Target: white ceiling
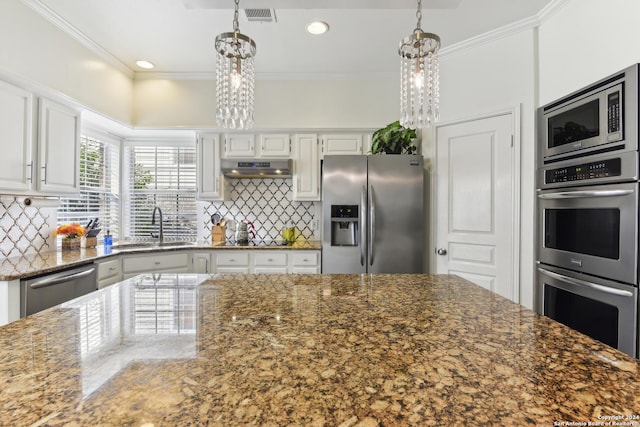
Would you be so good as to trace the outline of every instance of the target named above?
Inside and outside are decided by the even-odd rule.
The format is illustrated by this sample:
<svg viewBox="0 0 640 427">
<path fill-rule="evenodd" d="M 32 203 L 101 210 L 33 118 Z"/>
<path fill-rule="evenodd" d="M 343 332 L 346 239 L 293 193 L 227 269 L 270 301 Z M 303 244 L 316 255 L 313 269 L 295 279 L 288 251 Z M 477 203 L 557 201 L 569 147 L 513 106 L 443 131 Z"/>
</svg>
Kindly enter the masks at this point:
<svg viewBox="0 0 640 427">
<path fill-rule="evenodd" d="M 323 74 L 336 75 L 398 72 L 399 68 L 397 50 L 399 41 L 416 27 L 416 0 L 240 0 L 240 8 L 270 8 L 275 10 L 277 23 L 247 22 L 241 12 L 240 30 L 257 42 L 256 77 Z M 140 75 L 144 72 L 134 64 L 137 59 L 152 61 L 156 66 L 152 73 L 213 74 L 215 68 L 214 41 L 217 34 L 233 30 L 233 0 L 22 0 L 53 22 L 109 57 L 123 69 Z M 500 28 L 537 17 L 539 13 L 560 0 L 422 0 L 422 30 L 440 35 L 443 49 Z M 305 25 L 316 18 L 330 24 L 329 32 L 321 36 L 313 36 L 305 32 Z"/>
</svg>

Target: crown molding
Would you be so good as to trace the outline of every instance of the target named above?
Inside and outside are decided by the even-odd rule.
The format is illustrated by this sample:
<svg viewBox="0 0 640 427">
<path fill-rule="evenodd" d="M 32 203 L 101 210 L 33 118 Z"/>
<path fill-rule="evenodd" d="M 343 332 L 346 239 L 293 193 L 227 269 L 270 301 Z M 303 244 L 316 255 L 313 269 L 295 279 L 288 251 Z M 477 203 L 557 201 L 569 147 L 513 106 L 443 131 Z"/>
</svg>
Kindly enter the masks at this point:
<svg viewBox="0 0 640 427">
<path fill-rule="evenodd" d="M 295 80 L 299 81 L 312 80 L 328 80 L 332 81 L 347 80 L 352 80 L 356 74 L 352 73 L 286 73 L 288 72 L 273 73 L 263 72 L 265 73 L 256 72 L 255 77 L 256 81 L 260 81 Z M 135 72 L 134 80 L 215 80 L 216 76 L 215 72 Z M 358 79 L 362 80 L 369 78 L 386 78 L 390 76 L 396 76 L 397 72 L 366 72 L 364 73 L 357 73 Z"/>
<path fill-rule="evenodd" d="M 135 74 L 134 70 L 125 64 L 105 49 L 68 22 L 39 0 L 20 0 L 25 4 L 48 21 L 56 26 L 67 34 L 72 38 L 102 58 L 110 64 L 130 78 L 134 78 Z"/>
<path fill-rule="evenodd" d="M 548 19 L 570 0 L 553 0 L 534 16 L 520 20 L 510 24 L 465 40 L 461 42 L 446 47 L 440 50 L 441 57 L 478 46 L 501 38 L 516 34 L 520 32 L 540 26 L 544 21 Z"/>
<path fill-rule="evenodd" d="M 134 80 L 216 80 L 215 72 L 146 72 L 136 71 L 125 64 L 101 46 L 92 40 L 53 11 L 40 0 L 20 0 L 25 4 L 80 43 L 104 59 L 110 64 Z M 468 49 L 539 26 L 564 6 L 570 0 L 553 0 L 535 15 L 443 48 L 440 52 L 441 57 Z M 353 78 L 353 74 L 347 73 L 256 73 L 256 80 L 345 80 Z M 379 77 L 392 74 L 390 73 L 367 73 L 366 76 Z M 359 78 L 363 78 L 363 74 L 358 74 Z"/>
</svg>

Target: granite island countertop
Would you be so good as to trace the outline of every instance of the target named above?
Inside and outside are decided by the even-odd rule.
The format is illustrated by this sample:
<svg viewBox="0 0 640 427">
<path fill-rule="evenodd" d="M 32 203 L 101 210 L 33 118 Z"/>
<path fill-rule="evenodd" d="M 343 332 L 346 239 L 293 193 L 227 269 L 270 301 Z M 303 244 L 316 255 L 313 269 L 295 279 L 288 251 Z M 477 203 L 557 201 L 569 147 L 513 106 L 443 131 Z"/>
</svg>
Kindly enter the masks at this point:
<svg viewBox="0 0 640 427">
<path fill-rule="evenodd" d="M 94 248 L 83 248 L 79 250 L 63 251 L 56 250 L 0 259 L 0 281 L 18 280 L 43 274 L 52 273 L 77 266 L 106 259 L 117 255 L 166 252 L 172 251 L 241 250 L 321 250 L 321 242 L 317 240 L 301 240 L 290 244 L 283 245 L 276 241 L 257 241 L 242 245 L 237 245 L 230 242 L 225 242 L 213 244 L 183 243 L 172 246 L 172 242 L 165 242 L 162 247 L 155 245 L 151 242 L 139 243 L 123 243 L 107 249 L 101 245 Z"/>
<path fill-rule="evenodd" d="M 640 415 L 640 361 L 453 275 L 185 275 L 139 276 L 0 328 L 0 424 L 9 425 L 183 426 L 281 425 L 350 426 L 458 425 L 547 426 L 609 421 L 630 422 Z"/>
</svg>

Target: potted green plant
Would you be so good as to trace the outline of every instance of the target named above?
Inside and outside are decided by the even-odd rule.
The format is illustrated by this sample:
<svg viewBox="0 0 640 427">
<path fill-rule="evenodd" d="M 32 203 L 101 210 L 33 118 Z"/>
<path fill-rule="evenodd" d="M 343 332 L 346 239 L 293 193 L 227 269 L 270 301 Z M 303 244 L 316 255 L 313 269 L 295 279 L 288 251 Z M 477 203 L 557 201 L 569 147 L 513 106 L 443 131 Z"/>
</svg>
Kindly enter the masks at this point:
<svg viewBox="0 0 640 427">
<path fill-rule="evenodd" d="M 371 151 L 372 154 L 413 154 L 417 152 L 417 147 L 413 144 L 416 137 L 416 130 L 406 128 L 400 125 L 399 121 L 396 121 L 378 130 L 373 133 Z"/>
</svg>

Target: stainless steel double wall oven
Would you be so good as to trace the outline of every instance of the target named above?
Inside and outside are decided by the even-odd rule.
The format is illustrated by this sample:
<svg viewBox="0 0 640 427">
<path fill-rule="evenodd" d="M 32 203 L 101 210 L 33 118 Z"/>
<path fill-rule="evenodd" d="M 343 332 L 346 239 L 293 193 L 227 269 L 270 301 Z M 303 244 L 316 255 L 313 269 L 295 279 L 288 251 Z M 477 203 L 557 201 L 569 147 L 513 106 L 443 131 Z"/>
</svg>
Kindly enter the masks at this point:
<svg viewBox="0 0 640 427">
<path fill-rule="evenodd" d="M 535 297 L 537 311 L 633 356 L 638 357 L 638 210 L 639 170 L 638 147 L 638 65 L 634 65 L 586 88 L 540 108 L 538 112 L 538 160 L 537 191 L 538 203 L 538 270 Z"/>
</svg>

